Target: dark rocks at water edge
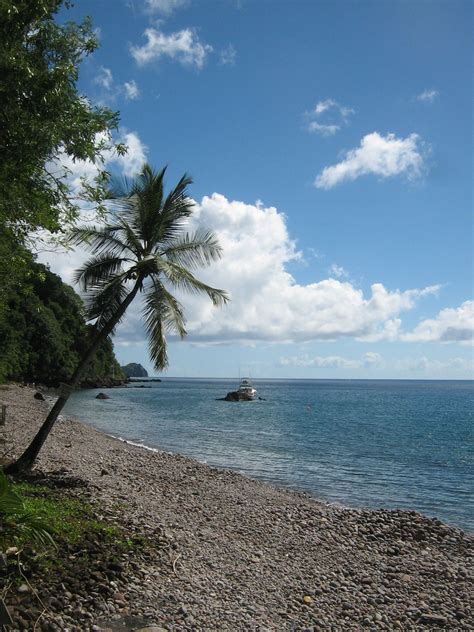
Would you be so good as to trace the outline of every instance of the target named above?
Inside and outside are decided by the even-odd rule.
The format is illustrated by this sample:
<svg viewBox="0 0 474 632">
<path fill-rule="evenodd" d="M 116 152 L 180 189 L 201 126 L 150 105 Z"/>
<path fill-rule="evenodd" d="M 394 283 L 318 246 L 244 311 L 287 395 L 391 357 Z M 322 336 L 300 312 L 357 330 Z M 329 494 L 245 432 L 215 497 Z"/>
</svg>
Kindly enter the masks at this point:
<svg viewBox="0 0 474 632">
<path fill-rule="evenodd" d="M 42 600 L 46 612 L 38 622 L 36 631 L 70 630 L 74 632 L 105 629 L 135 630 L 153 625 L 169 631 L 310 631 L 474 630 L 473 579 L 474 536 L 414 512 L 352 509 L 322 503 L 303 493 L 292 492 L 243 477 L 236 472 L 212 468 L 182 456 L 149 451 L 113 439 L 79 423 L 64 418 L 56 426 L 45 445 L 37 467 L 46 473 L 63 469 L 64 477 L 83 482 L 66 493 L 87 495 L 97 519 L 105 519 L 126 531 L 131 541 L 142 536 L 153 544 L 150 548 L 109 551 L 100 538 L 88 537 L 75 549 L 65 551 L 62 573 L 37 577 L 32 570 L 28 580 Z M 1 399 L 11 410 L 11 427 L 4 428 L 10 456 L 17 456 L 40 424 L 49 404 L 34 400 L 32 390 L 12 388 L 1 392 Z M 43 609 L 32 592 L 17 592 L 16 587 L 6 591 L 5 600 L 17 620 L 17 629 L 31 630 Z"/>
<path fill-rule="evenodd" d="M 232 402 L 249 401 L 253 401 L 256 399 L 244 392 L 236 391 L 228 392 L 226 396 L 222 398 L 217 398 L 216 401 L 228 401 Z M 258 397 L 257 400 L 265 401 L 263 397 Z"/>
<path fill-rule="evenodd" d="M 121 367 L 121 368 L 125 375 L 129 378 L 133 378 L 148 377 L 148 374 L 145 368 L 141 364 L 137 363 L 130 363 Z"/>
<path fill-rule="evenodd" d="M 96 399 L 105 400 L 111 398 L 106 394 L 101 392 L 96 395 Z"/>
<path fill-rule="evenodd" d="M 254 399 L 245 393 L 240 392 L 236 391 L 232 391 L 227 393 L 227 395 L 223 398 L 219 398 L 218 401 L 230 401 L 234 402 L 241 401 L 251 401 Z"/>
<path fill-rule="evenodd" d="M 91 378 L 87 378 L 81 381 L 80 387 L 84 389 L 110 388 L 123 386 L 126 382 L 126 380 L 111 378 L 100 378 L 96 379 Z"/>
</svg>

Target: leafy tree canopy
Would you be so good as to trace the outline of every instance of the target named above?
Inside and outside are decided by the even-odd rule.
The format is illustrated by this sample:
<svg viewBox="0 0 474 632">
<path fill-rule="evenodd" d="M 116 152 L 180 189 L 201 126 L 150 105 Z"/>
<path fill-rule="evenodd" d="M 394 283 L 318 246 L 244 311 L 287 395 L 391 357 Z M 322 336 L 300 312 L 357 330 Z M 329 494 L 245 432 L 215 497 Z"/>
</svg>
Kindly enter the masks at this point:
<svg viewBox="0 0 474 632">
<path fill-rule="evenodd" d="M 76 212 L 64 174 L 54 167 L 54 162 L 62 152 L 71 160 L 89 160 L 100 165 L 100 154 L 110 142 L 110 132 L 118 127 L 118 115 L 107 108 L 92 106 L 77 90 L 78 69 L 82 59 L 92 53 L 98 44 L 89 19 L 80 24 L 70 22 L 61 26 L 54 19 L 60 7 L 69 5 L 62 0 L 0 0 L 0 169 L 0 231 L 10 232 L 14 239 L 24 239 L 29 231 L 39 228 L 56 231 L 75 216 Z M 98 200 L 107 174 L 101 170 L 94 185 L 87 190 L 89 197 Z M 115 146 L 120 153 L 124 151 L 124 146 Z"/>
<path fill-rule="evenodd" d="M 25 253 L 23 258 L 29 262 L 23 269 L 23 276 L 3 294 L 3 308 L 0 312 L 0 382 L 8 379 L 27 382 L 36 382 L 52 386 L 69 380 L 73 371 L 94 333 L 92 327 L 85 324 L 82 301 L 72 288 L 61 281 L 60 277 L 50 272 L 45 266 L 35 263 L 29 254 Z M 84 376 L 84 381 L 89 383 L 100 382 L 109 378 L 121 379 L 125 376 L 115 358 L 111 341 L 107 338 L 102 344 Z"/>
</svg>

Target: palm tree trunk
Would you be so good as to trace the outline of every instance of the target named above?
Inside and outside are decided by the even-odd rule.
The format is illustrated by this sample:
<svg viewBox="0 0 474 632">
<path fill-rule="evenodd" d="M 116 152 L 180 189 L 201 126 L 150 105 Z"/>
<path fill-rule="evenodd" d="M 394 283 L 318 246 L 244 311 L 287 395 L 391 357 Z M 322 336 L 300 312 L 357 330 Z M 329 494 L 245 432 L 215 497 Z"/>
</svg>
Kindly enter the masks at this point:
<svg viewBox="0 0 474 632">
<path fill-rule="evenodd" d="M 141 287 L 142 279 L 138 278 L 132 290 L 127 296 L 120 306 L 116 313 L 111 319 L 95 336 L 90 346 L 84 354 L 68 384 L 63 385 L 61 393 L 38 432 L 22 455 L 14 462 L 4 468 L 5 474 L 15 475 L 28 470 L 33 466 L 43 445 L 52 429 L 61 411 L 70 397 L 70 395 L 77 386 L 81 378 L 84 371 L 100 346 L 106 339 L 121 319 Z"/>
</svg>

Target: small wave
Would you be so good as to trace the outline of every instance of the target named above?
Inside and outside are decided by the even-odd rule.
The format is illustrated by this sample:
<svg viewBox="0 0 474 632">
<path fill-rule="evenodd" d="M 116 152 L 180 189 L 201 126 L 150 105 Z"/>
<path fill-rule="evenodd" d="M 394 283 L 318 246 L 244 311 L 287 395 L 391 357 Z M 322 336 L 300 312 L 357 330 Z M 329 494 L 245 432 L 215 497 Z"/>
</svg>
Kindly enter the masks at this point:
<svg viewBox="0 0 474 632">
<path fill-rule="evenodd" d="M 126 439 L 120 436 L 116 436 L 111 434 L 106 433 L 106 436 L 116 439 L 122 442 L 133 446 L 142 448 L 151 452 L 158 453 L 163 453 L 166 452 L 160 449 L 149 446 L 143 443 L 143 440 L 140 440 L 139 442 Z"/>
</svg>

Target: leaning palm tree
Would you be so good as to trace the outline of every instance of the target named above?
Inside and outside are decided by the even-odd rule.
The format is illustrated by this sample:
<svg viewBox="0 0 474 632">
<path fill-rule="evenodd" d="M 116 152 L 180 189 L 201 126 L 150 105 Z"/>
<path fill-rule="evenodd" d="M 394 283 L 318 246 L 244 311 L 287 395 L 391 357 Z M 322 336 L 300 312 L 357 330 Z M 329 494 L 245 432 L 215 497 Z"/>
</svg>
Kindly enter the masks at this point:
<svg viewBox="0 0 474 632">
<path fill-rule="evenodd" d="M 72 245 L 89 245 L 93 256 L 76 272 L 75 279 L 85 293 L 87 319 L 95 322 L 93 339 L 68 383 L 63 385 L 58 398 L 43 424 L 29 446 L 18 460 L 5 468 L 5 473 L 16 474 L 32 467 L 57 418 L 72 392 L 78 385 L 85 369 L 103 341 L 113 334 L 129 306 L 139 293 L 143 293 L 143 315 L 149 341 L 149 352 L 156 369 L 162 371 L 168 364 L 166 334 L 171 333 L 184 337 L 186 333 L 183 307 L 169 290 L 180 290 L 207 295 L 216 306 L 224 304 L 229 298 L 223 290 L 211 287 L 198 280 L 192 273 L 194 269 L 208 265 L 221 256 L 221 249 L 214 234 L 201 230 L 191 234 L 184 232 L 187 220 L 192 215 L 193 203 L 186 192 L 191 179 L 184 175 L 173 190 L 165 197 L 164 190 L 165 169 L 155 173 L 149 165 L 144 165 L 141 172 L 134 180 L 111 192 L 113 206 L 110 220 L 102 227 L 77 227 L 71 232 Z"/>
</svg>

